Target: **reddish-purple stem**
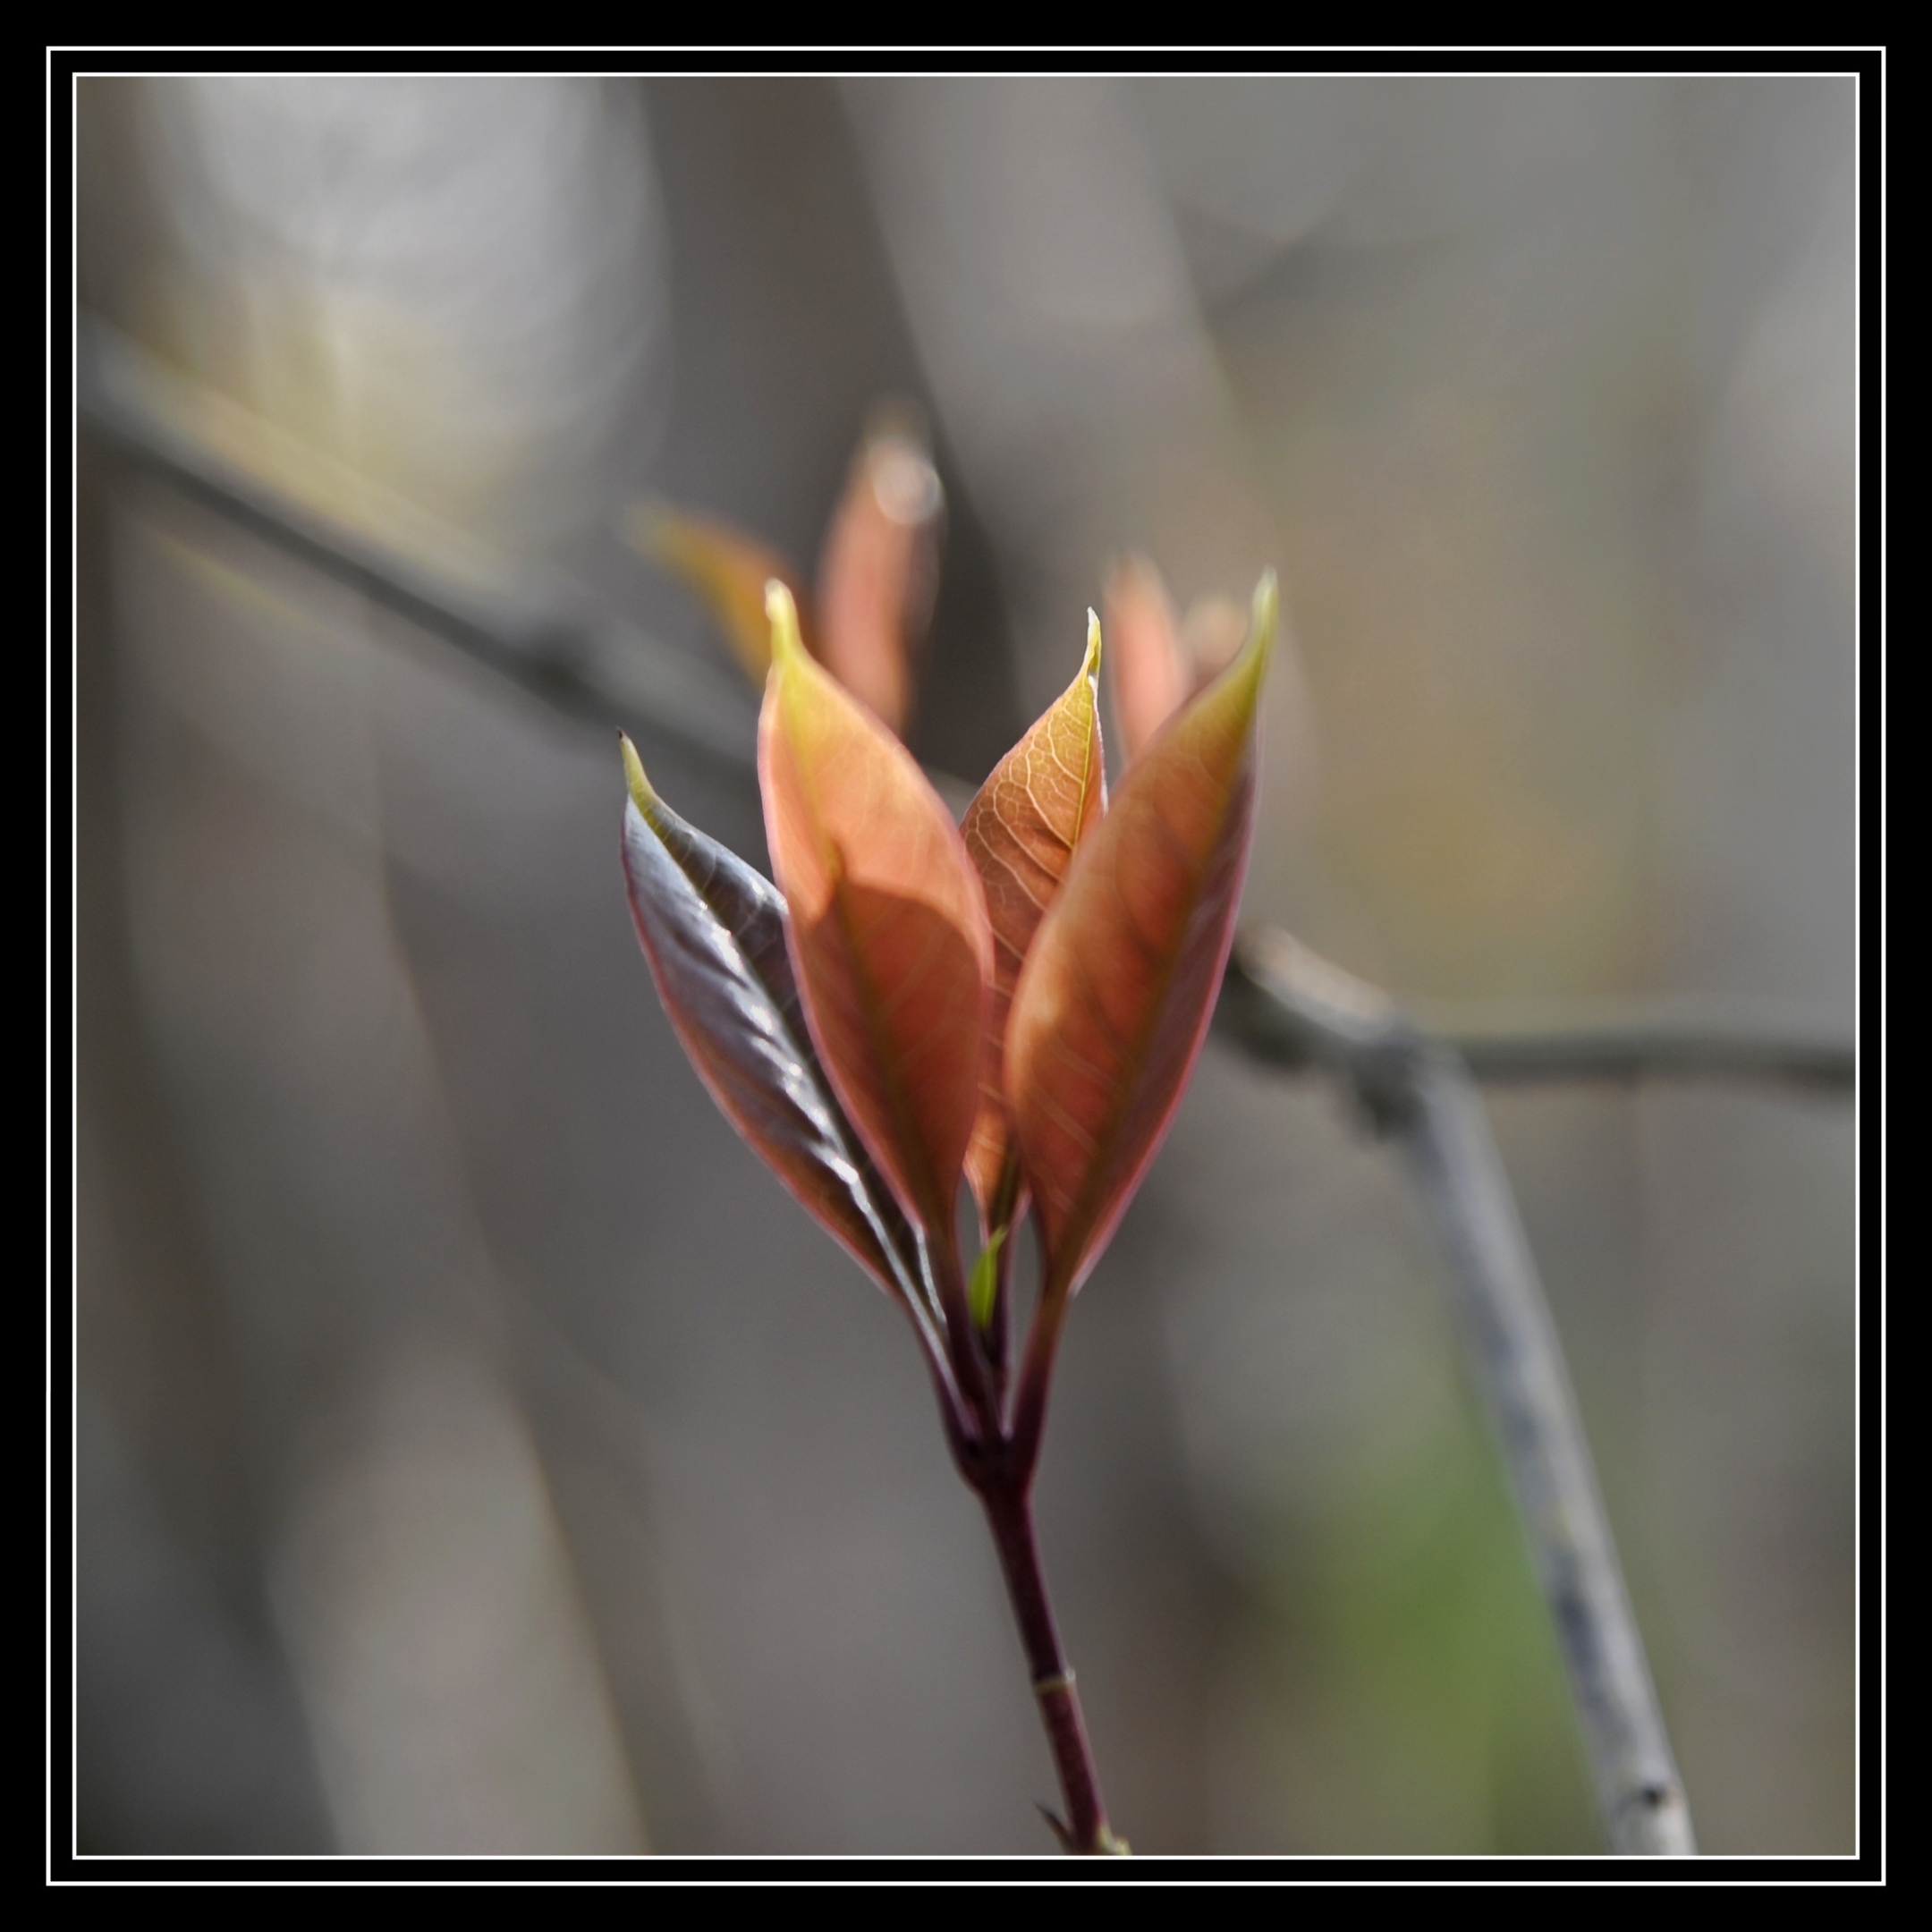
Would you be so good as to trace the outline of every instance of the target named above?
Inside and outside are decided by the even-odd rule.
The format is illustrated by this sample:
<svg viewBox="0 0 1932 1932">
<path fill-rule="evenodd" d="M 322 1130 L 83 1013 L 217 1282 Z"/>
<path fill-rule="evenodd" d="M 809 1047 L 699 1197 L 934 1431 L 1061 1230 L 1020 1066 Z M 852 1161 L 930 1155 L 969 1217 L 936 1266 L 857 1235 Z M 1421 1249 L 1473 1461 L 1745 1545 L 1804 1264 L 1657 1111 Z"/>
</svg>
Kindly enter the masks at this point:
<svg viewBox="0 0 1932 1932">
<path fill-rule="evenodd" d="M 1072 1672 L 1063 1653 L 1046 1593 L 1032 1520 L 1030 1475 L 1018 1480 L 1005 1479 L 977 1484 L 1001 1561 L 1027 1657 L 1032 1684 L 1061 1783 L 1067 1815 L 1063 1829 L 1068 1847 L 1078 1854 L 1106 1853 L 1125 1849 L 1109 1830 L 1094 1761 L 1085 1732 Z"/>
</svg>

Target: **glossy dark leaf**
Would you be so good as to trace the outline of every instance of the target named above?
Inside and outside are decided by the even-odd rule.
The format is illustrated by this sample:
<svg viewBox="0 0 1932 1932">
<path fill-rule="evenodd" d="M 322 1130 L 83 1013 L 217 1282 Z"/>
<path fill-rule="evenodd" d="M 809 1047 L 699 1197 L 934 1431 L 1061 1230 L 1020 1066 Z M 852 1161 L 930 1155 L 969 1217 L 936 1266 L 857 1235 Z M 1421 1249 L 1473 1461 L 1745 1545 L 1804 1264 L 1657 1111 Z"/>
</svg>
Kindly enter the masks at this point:
<svg viewBox="0 0 1932 1932">
<path fill-rule="evenodd" d="M 633 922 L 667 1014 L 695 1068 L 725 1115 L 808 1210 L 891 1292 L 921 1312 L 930 1310 L 916 1236 L 841 1110 L 810 1043 L 787 951 L 785 902 L 771 884 L 730 852 L 679 818 L 657 797 L 628 739 L 623 744 L 629 792 L 622 853 Z"/>
<path fill-rule="evenodd" d="M 1104 818 L 1079 849 L 1039 928 L 1013 996 L 1007 1032 L 1005 1087 L 1046 1250 L 1047 1292 L 1072 1292 L 1102 1250 L 1163 1139 L 1201 1045 L 1225 962 L 1253 822 L 1256 708 L 1277 619 L 1273 576 L 1258 589 L 1250 640 L 1233 664 L 1165 727 L 1129 768 Z"/>
</svg>

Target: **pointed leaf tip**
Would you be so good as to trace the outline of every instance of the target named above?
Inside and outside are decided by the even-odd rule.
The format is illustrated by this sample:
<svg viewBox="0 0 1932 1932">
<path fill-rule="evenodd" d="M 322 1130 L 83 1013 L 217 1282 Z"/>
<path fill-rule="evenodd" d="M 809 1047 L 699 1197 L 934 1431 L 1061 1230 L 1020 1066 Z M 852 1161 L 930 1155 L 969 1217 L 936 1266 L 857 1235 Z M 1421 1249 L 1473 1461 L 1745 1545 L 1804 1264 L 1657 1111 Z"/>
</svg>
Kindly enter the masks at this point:
<svg viewBox="0 0 1932 1932">
<path fill-rule="evenodd" d="M 796 602 L 791 590 L 781 579 L 772 578 L 765 585 L 765 608 L 771 628 L 771 655 L 774 663 L 787 661 L 793 654 L 800 657 L 806 657 Z"/>
<path fill-rule="evenodd" d="M 649 820 L 659 801 L 648 781 L 636 749 L 627 734 L 620 732 L 621 752 L 629 792 L 639 810 Z"/>
<path fill-rule="evenodd" d="M 1270 567 L 1264 570 L 1258 580 L 1253 595 L 1250 640 L 1257 651 L 1260 669 L 1264 669 L 1275 645 L 1279 622 L 1279 591 L 1276 572 Z"/>
<path fill-rule="evenodd" d="M 1276 640 L 1279 624 L 1279 594 L 1275 572 L 1271 569 L 1263 572 L 1252 595 L 1247 635 L 1239 651 L 1217 675 L 1208 680 L 1185 709 L 1190 711 L 1211 692 L 1226 689 L 1230 694 L 1225 702 L 1247 704 L 1250 716 Z"/>
<path fill-rule="evenodd" d="M 1013 993 L 1043 915 L 1059 890 L 1074 852 L 1099 821 L 1106 805 L 1097 691 L 1102 631 L 1091 609 L 1081 665 L 1067 688 L 996 768 L 968 809 L 960 828 L 984 887 L 994 941 L 994 970 L 980 1082 L 980 1099 L 965 1169 L 984 1221 L 991 1216 L 1012 1148 L 1011 1114 L 1003 1082 L 1004 1044 Z"/>
</svg>

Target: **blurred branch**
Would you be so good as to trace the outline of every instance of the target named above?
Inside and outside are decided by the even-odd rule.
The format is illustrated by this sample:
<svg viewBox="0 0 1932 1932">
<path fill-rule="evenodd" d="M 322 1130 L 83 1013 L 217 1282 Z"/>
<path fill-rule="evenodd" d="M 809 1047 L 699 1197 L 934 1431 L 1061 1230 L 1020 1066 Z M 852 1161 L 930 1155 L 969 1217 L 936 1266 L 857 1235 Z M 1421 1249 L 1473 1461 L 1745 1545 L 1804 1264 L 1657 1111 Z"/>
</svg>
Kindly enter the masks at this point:
<svg viewBox="0 0 1932 1932">
<path fill-rule="evenodd" d="M 1634 1079 L 1654 1074 L 1762 1080 L 1825 1092 L 1850 1093 L 1855 1081 L 1856 1054 L 1851 1042 L 1774 1018 L 1748 1019 L 1703 1002 L 1597 1013 L 1559 1023 L 1496 1014 L 1471 1024 L 1470 1015 L 1443 1011 L 1424 1021 L 1277 932 L 1248 935 L 1231 961 L 1216 1019 L 1224 1035 L 1257 1056 L 1288 1068 L 1321 1068 L 1345 1073 L 1371 1114 L 1383 1114 L 1385 1072 L 1427 1044 L 1452 1052 L 1470 1076 L 1488 1083 Z"/>
<path fill-rule="evenodd" d="M 1452 1266 L 1453 1303 L 1473 1377 L 1490 1416 L 1561 1648 L 1611 1849 L 1621 1854 L 1686 1855 L 1695 1852 L 1690 1820 L 1553 1323 L 1479 1095 L 1457 1048 L 1400 1013 L 1389 1000 L 1276 932 L 1244 934 L 1230 963 L 1218 1020 L 1255 1051 L 1283 1064 L 1319 1065 L 1346 1080 L 1374 1122 L 1402 1139 Z"/>
<path fill-rule="evenodd" d="M 754 765 L 755 708 L 741 681 L 724 668 L 678 652 L 594 606 L 571 588 L 520 570 L 226 398 L 178 373 L 96 318 L 82 315 L 76 326 L 76 400 L 80 423 L 126 458 L 256 536 L 456 648 L 559 709 L 589 721 L 631 727 L 649 742 L 674 741 L 749 775 Z"/>
<path fill-rule="evenodd" d="M 1747 1026 L 1718 1015 L 1662 1013 L 1607 1019 L 1569 1026 L 1489 1027 L 1474 1032 L 1445 1028 L 1441 1034 L 1475 1078 L 1489 1083 L 1589 1079 L 1631 1079 L 1652 1073 L 1762 1080 L 1822 1090 L 1851 1092 L 1855 1081 L 1855 1053 L 1851 1044 L 1789 1030 Z"/>
</svg>

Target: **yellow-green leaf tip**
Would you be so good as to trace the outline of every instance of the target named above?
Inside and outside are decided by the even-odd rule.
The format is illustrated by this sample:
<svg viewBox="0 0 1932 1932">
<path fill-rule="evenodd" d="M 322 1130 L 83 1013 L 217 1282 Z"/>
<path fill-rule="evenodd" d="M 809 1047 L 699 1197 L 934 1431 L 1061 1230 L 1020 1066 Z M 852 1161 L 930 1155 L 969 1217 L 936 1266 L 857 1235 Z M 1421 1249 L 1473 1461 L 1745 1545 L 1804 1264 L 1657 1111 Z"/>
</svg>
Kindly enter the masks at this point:
<svg viewBox="0 0 1932 1932">
<path fill-rule="evenodd" d="M 1273 649 L 1278 626 L 1279 610 L 1278 581 L 1275 571 L 1269 567 L 1261 573 L 1253 596 L 1250 645 L 1263 664 Z"/>
<path fill-rule="evenodd" d="M 766 584 L 766 611 L 772 626 L 772 655 L 775 665 L 792 661 L 792 653 L 801 658 L 805 655 L 797 610 L 792 593 L 780 580 L 773 578 Z"/>
<path fill-rule="evenodd" d="M 636 749 L 627 735 L 620 733 L 620 742 L 626 779 L 631 797 L 640 811 L 648 818 L 659 801 L 649 784 Z"/>
<path fill-rule="evenodd" d="M 1102 651 L 1102 635 L 1099 619 L 1096 611 L 1089 606 L 1087 642 L 1082 671 L 1090 682 L 1097 679 Z"/>
</svg>

